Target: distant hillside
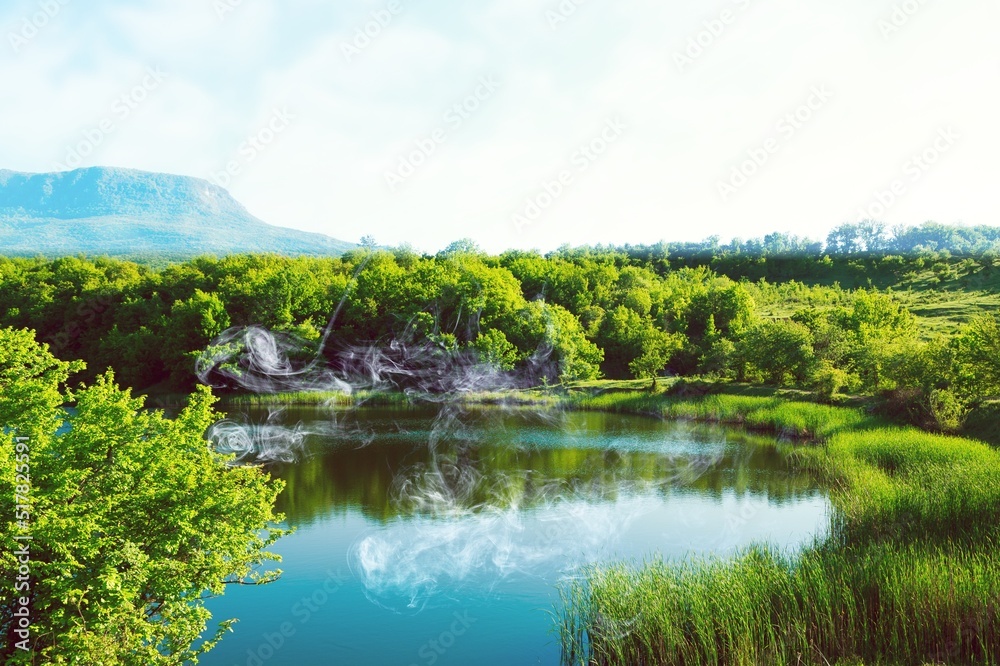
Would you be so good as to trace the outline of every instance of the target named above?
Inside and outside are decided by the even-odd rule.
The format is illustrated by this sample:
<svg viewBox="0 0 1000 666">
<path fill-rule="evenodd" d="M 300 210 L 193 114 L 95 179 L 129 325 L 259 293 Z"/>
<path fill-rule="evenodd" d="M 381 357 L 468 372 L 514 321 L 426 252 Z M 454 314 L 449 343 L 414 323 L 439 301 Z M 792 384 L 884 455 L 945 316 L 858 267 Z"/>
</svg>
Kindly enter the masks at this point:
<svg viewBox="0 0 1000 666">
<path fill-rule="evenodd" d="M 0 170 L 0 255 L 71 255 L 79 253 L 119 256 L 155 255 L 186 256 L 210 253 L 220 255 L 249 252 L 273 252 L 288 255 L 338 255 L 356 246 L 327 236 L 269 225 L 253 216 L 225 190 L 203 179 L 125 169 L 95 167 L 65 172 L 36 174 Z"/>
</svg>

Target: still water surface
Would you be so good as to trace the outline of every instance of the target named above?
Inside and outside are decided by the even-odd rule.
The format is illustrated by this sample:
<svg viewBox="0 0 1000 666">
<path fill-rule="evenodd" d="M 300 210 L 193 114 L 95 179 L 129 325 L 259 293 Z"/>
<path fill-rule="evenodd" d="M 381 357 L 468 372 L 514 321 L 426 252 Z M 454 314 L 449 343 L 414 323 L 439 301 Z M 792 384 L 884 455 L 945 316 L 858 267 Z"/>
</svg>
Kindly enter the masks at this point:
<svg viewBox="0 0 1000 666">
<path fill-rule="evenodd" d="M 322 665 L 409 666 L 559 664 L 560 649 L 552 627 L 560 583 L 578 575 L 586 565 L 620 559 L 681 558 L 693 553 L 727 553 L 758 540 L 793 550 L 823 532 L 829 507 L 827 495 L 808 474 L 792 469 L 771 441 L 728 430 L 611 414 L 488 409 L 481 410 L 370 408 L 342 411 L 308 408 L 273 414 L 257 412 L 230 415 L 242 422 L 294 427 L 306 435 L 295 462 L 271 465 L 272 472 L 287 482 L 277 507 L 298 530 L 272 548 L 283 556 L 281 580 L 263 587 L 230 586 L 225 596 L 208 603 L 215 619 L 240 618 L 231 634 L 200 663 L 211 665 Z"/>
</svg>

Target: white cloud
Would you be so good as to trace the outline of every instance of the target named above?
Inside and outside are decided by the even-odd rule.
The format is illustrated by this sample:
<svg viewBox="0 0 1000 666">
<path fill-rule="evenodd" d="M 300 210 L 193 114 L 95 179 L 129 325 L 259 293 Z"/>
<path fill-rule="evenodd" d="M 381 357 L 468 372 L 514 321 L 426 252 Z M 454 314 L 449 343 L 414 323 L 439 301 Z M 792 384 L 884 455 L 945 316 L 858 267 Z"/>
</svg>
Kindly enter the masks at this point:
<svg viewBox="0 0 1000 666">
<path fill-rule="evenodd" d="M 460 5 L 403 2 L 404 8 L 348 63 L 342 48 L 385 2 L 243 1 L 220 21 L 209 0 L 107 1 L 70 6 L 20 52 L 0 55 L 3 118 L 0 133 L 7 168 L 49 171 L 83 130 L 102 118 L 113 99 L 133 86 L 147 66 L 162 66 L 171 77 L 95 151 L 92 162 L 207 176 L 234 158 L 246 137 L 259 131 L 275 108 L 287 108 L 297 117 L 290 128 L 246 163 L 230 186 L 235 195 L 264 220 L 355 240 L 368 233 L 387 244 L 408 241 L 429 251 L 468 235 L 494 250 L 513 245 L 551 248 L 565 242 L 639 242 L 789 231 L 816 236 L 853 215 L 944 124 L 961 128 L 962 141 L 885 214 L 887 222 L 997 222 L 998 204 L 991 190 L 1000 173 L 995 155 L 1000 49 L 992 34 L 1000 9 L 988 0 L 927 4 L 886 40 L 876 24 L 894 10 L 890 0 L 820 4 L 778 0 L 677 5 L 645 0 L 582 4 L 553 31 L 545 14 L 559 3 L 512 0 Z M 630 124 L 622 138 L 533 225 L 517 234 L 510 217 L 608 117 L 618 114 Z M 408 147 L 440 125 L 443 114 L 487 73 L 503 84 L 396 193 L 385 186 L 384 173 Z M 715 185 L 819 84 L 828 85 L 836 94 L 730 201 L 722 203 Z M 727 7 L 737 16 L 685 71 L 679 72 L 673 56 Z M 0 19 L 10 30 L 34 5 L 19 1 Z"/>
</svg>

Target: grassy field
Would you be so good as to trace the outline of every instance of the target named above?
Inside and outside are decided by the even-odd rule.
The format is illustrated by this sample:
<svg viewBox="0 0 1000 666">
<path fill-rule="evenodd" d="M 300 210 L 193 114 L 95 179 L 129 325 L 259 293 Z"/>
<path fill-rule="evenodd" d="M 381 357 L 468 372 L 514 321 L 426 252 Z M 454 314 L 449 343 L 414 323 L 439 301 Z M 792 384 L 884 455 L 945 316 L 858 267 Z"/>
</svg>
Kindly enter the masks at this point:
<svg viewBox="0 0 1000 666">
<path fill-rule="evenodd" d="M 730 559 L 693 559 L 682 562 L 625 563 L 591 570 L 587 579 L 565 588 L 561 634 L 567 664 L 817 664 L 919 665 L 924 664 L 994 664 L 1000 659 L 1000 556 L 996 550 L 1000 533 L 1000 453 L 981 442 L 886 425 L 868 417 L 862 410 L 751 396 L 708 396 L 704 398 L 675 398 L 618 391 L 576 399 L 582 408 L 634 411 L 748 424 L 778 432 L 788 429 L 823 442 L 822 446 L 799 446 L 794 455 L 827 481 L 835 509 L 829 538 L 797 555 L 778 553 L 765 545 L 753 547 Z"/>
<path fill-rule="evenodd" d="M 983 314 L 1000 312 L 1000 270 L 971 272 L 960 262 L 952 262 L 944 272 L 929 268 L 910 273 L 902 277 L 864 272 L 855 275 L 845 272 L 819 280 L 803 279 L 804 287 L 799 293 L 782 290 L 780 296 L 767 297 L 769 290 L 758 290 L 757 296 L 763 317 L 787 318 L 797 310 L 806 307 L 815 307 L 822 309 L 836 305 L 843 289 L 874 288 L 884 291 L 890 290 L 899 301 L 917 317 L 922 334 L 926 337 L 955 333 L 960 326 Z"/>
<path fill-rule="evenodd" d="M 977 316 L 986 313 L 995 313 L 1000 311 L 1000 294 L 986 291 L 963 291 L 917 290 L 909 291 L 895 292 L 900 302 L 916 316 L 924 334 L 928 336 L 938 334 L 953 334 L 962 325 L 968 323 Z"/>
<path fill-rule="evenodd" d="M 915 315 L 922 335 L 928 338 L 941 334 L 954 334 L 964 324 L 968 323 L 979 315 L 1000 312 L 1000 293 L 992 291 L 952 289 L 908 289 L 892 291 L 900 303 Z M 807 307 L 810 303 L 782 302 L 762 305 L 760 311 L 761 315 L 767 318 L 786 318 L 792 316 L 800 308 Z M 817 305 L 818 309 L 822 310 L 829 306 Z"/>
</svg>

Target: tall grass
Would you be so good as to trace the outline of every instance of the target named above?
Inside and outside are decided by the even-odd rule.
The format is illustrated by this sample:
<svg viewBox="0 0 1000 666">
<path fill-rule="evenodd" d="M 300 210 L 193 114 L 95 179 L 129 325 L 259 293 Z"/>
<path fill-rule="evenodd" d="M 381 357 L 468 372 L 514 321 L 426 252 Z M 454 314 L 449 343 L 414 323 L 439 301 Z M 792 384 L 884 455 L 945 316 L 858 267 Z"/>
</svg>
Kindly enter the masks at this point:
<svg viewBox="0 0 1000 666">
<path fill-rule="evenodd" d="M 802 459 L 828 480 L 835 509 L 829 537 L 796 555 L 781 554 L 766 546 L 754 546 L 729 559 L 707 558 L 675 562 L 656 560 L 640 565 L 625 563 L 591 570 L 584 580 L 565 588 L 561 629 L 565 662 L 575 664 L 716 664 L 720 665 L 793 664 L 996 664 L 1000 658 L 1000 454 L 984 444 L 966 439 L 937 436 L 913 429 L 881 426 L 856 410 L 728 396 L 709 396 L 703 400 L 659 401 L 664 414 L 737 422 L 742 409 L 743 423 L 802 428 L 827 442 L 803 452 Z M 656 396 L 635 396 L 636 401 L 600 396 L 590 404 L 656 406 Z"/>
<path fill-rule="evenodd" d="M 338 391 L 320 392 L 290 392 L 267 394 L 233 394 L 220 396 L 220 406 L 268 406 L 279 405 L 283 406 L 304 405 L 352 405 L 360 401 L 383 399 L 391 399 L 392 394 L 379 394 L 364 392 L 357 392 L 350 394 Z"/>
<path fill-rule="evenodd" d="M 831 439 L 821 461 L 823 473 L 833 483 L 832 499 L 837 510 L 838 529 L 832 534 L 848 543 L 886 540 L 924 540 L 979 544 L 995 540 L 1000 532 L 1000 453 L 987 445 L 967 439 L 935 435 L 911 428 L 882 428 L 878 430 L 840 433 Z"/>
<path fill-rule="evenodd" d="M 994 553 L 946 546 L 878 544 L 856 549 L 812 549 L 793 559 L 764 547 L 753 547 L 730 559 L 699 559 L 673 564 L 658 559 L 638 568 L 623 564 L 592 571 L 589 579 L 565 593 L 569 611 L 563 622 L 566 661 L 581 664 L 715 664 L 755 666 L 765 664 L 834 664 L 852 659 L 871 664 L 992 664 L 1000 657 L 1000 563 Z"/>
<path fill-rule="evenodd" d="M 840 431 L 880 425 L 885 423 L 859 409 L 839 407 L 810 402 L 788 400 L 784 398 L 719 394 L 696 398 L 675 397 L 659 394 L 628 392 L 610 392 L 596 395 L 578 394 L 568 399 L 568 404 L 577 409 L 654 415 L 667 418 L 714 422 L 740 426 L 748 429 L 804 439 L 825 439 Z"/>
</svg>

